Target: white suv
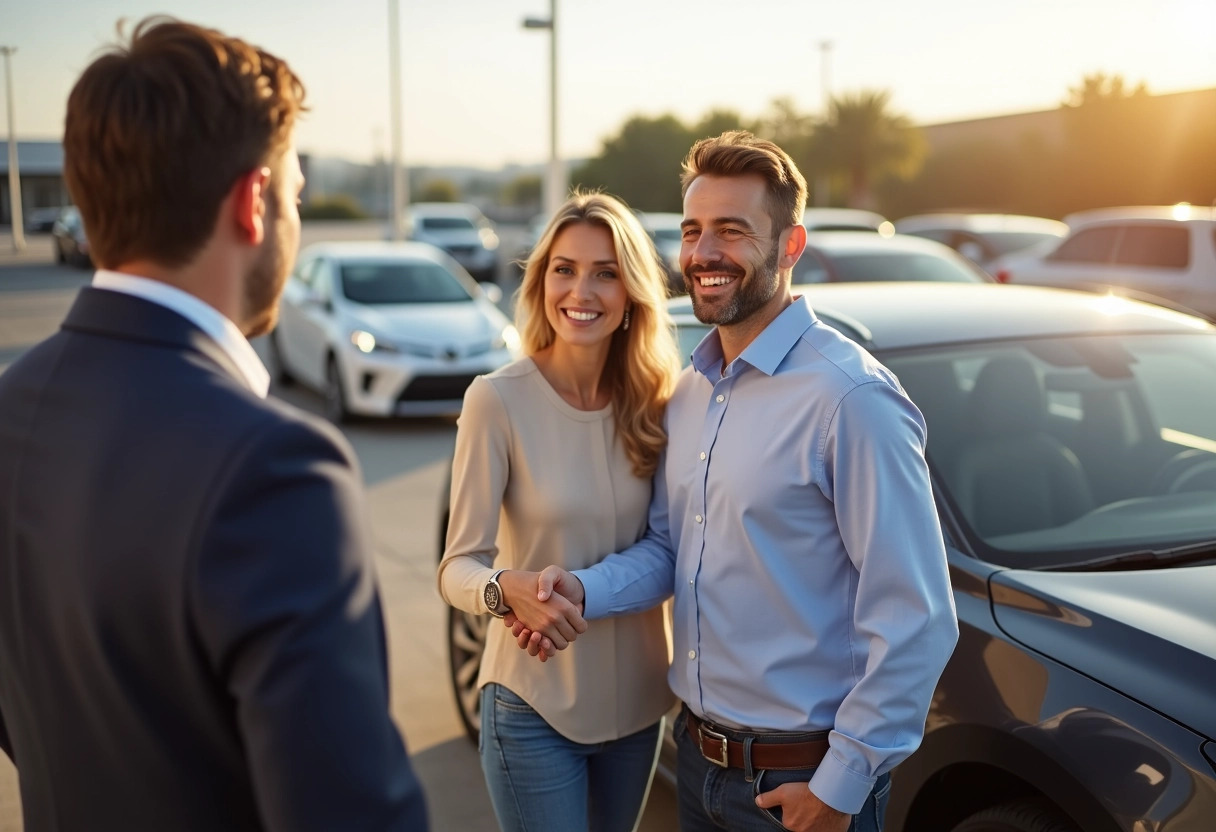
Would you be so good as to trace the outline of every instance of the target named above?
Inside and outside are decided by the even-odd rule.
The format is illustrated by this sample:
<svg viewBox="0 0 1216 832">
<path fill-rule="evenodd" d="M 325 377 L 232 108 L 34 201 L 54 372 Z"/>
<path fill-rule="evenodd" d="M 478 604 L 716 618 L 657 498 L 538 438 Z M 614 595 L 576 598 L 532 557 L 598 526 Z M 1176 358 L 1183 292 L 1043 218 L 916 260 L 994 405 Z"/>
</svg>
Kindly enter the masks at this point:
<svg viewBox="0 0 1216 832">
<path fill-rule="evenodd" d="M 410 206 L 408 214 L 411 239 L 432 244 L 445 251 L 479 282 L 493 282 L 497 280 L 499 239 L 492 224 L 475 205 L 464 203 L 415 203 Z"/>
<path fill-rule="evenodd" d="M 1216 319 L 1216 209 L 1181 205 L 1171 206 L 1125 207 L 1087 211 L 1065 217 L 1071 232 L 1056 246 L 1006 256 L 990 267 L 998 281 L 1119 292 L 1183 307 Z"/>
</svg>

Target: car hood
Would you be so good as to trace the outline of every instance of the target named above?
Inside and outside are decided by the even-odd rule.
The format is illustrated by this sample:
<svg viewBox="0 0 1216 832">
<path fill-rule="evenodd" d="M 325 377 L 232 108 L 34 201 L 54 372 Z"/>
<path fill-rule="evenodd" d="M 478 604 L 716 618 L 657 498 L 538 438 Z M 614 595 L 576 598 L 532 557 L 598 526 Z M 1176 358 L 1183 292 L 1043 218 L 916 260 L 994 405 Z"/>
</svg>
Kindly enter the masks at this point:
<svg viewBox="0 0 1216 832">
<path fill-rule="evenodd" d="M 477 301 L 437 304 L 412 304 L 360 306 L 349 311 L 353 327 L 365 327 L 377 335 L 399 340 L 438 346 L 459 346 L 496 338 L 509 322 L 497 309 L 490 308 Z"/>
<path fill-rule="evenodd" d="M 1216 708 L 1211 705 L 1216 682 L 1216 565 L 1172 568 L 1148 571 L 1060 573 L 1010 570 L 996 574 L 990 579 L 994 616 L 1001 629 L 1017 641 L 1111 687 L 1210 738 L 1216 737 Z"/>
</svg>

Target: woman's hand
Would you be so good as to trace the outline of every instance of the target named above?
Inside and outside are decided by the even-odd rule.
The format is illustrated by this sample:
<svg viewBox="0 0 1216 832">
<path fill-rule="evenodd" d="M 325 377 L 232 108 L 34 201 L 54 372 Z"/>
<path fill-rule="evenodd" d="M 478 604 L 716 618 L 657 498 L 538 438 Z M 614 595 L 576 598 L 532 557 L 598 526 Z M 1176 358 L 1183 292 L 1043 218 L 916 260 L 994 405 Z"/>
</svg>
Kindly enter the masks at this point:
<svg viewBox="0 0 1216 832">
<path fill-rule="evenodd" d="M 557 567 L 549 567 L 541 573 L 512 570 L 503 571 L 498 578 L 506 605 L 510 607 L 516 623 L 550 641 L 557 650 L 565 649 L 582 633 L 586 631 L 587 625 L 581 614 L 582 587 L 575 577 L 564 570 L 558 570 L 569 578 L 563 581 L 561 576 L 546 574 Z M 554 591 L 555 585 L 579 595 L 574 602 L 560 591 Z M 570 580 L 577 584 L 577 590 L 570 588 Z"/>
</svg>

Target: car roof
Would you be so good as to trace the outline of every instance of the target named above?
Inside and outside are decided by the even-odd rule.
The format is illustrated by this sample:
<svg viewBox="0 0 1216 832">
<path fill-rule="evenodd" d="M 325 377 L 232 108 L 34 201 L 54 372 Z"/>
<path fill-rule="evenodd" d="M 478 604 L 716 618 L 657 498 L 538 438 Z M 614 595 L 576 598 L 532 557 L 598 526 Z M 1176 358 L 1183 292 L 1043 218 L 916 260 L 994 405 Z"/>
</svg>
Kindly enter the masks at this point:
<svg viewBox="0 0 1216 832">
<path fill-rule="evenodd" d="M 411 214 L 421 216 L 446 216 L 475 217 L 482 213 L 476 206 L 469 203 L 448 203 L 436 202 L 428 203 L 424 202 L 410 204 L 408 209 Z"/>
<path fill-rule="evenodd" d="M 382 241 L 331 241 L 311 244 L 301 251 L 300 257 L 311 256 L 324 256 L 329 258 L 349 261 L 360 260 L 374 260 L 381 261 L 392 260 L 421 261 L 442 263 L 439 250 L 427 243 L 407 241 L 400 242 Z"/>
<path fill-rule="evenodd" d="M 895 227 L 897 232 L 936 229 L 957 229 L 978 232 L 1038 232 L 1053 233 L 1063 236 L 1068 230 L 1067 224 L 1058 220 L 1042 217 L 1026 215 L 991 213 L 955 213 L 943 212 L 912 215 L 896 220 Z"/>
<path fill-rule="evenodd" d="M 807 207 L 804 211 L 802 224 L 808 228 L 818 225 L 851 225 L 876 229 L 887 221 L 885 217 L 875 212 L 861 209 L 845 208 Z"/>
<path fill-rule="evenodd" d="M 1180 204 L 1160 206 L 1120 206 L 1094 209 L 1075 212 L 1064 217 L 1064 221 L 1071 227 L 1091 223 L 1115 221 L 1138 220 L 1203 221 L 1210 222 L 1216 221 L 1216 208 Z"/>
<path fill-rule="evenodd" d="M 676 212 L 639 212 L 639 218 L 645 227 L 679 228 L 683 220 L 683 214 Z"/>
<path fill-rule="evenodd" d="M 856 252 L 913 253 L 919 252 L 940 255 L 947 251 L 947 256 L 953 259 L 955 255 L 953 250 L 941 243 L 917 236 L 900 234 L 887 235 L 877 234 L 860 234 L 850 231 L 810 231 L 807 235 L 807 245 L 830 255 Z"/>
<path fill-rule="evenodd" d="M 1071 290 L 1021 285 L 940 283 L 838 283 L 791 287 L 795 295 L 804 295 L 822 318 L 839 321 L 870 349 L 881 351 L 988 341 L 1106 333 L 1216 333 L 1216 326 L 1202 319 L 1135 300 Z M 684 296 L 669 300 L 669 310 L 678 323 L 691 323 L 691 300 Z"/>
</svg>

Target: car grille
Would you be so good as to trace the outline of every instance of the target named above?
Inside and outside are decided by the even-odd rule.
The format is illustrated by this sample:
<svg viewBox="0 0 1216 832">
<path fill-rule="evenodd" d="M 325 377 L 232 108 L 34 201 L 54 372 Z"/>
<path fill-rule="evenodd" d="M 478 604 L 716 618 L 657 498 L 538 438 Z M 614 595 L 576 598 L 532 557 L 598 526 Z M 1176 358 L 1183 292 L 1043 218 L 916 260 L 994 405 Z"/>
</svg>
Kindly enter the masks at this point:
<svg viewBox="0 0 1216 832">
<path fill-rule="evenodd" d="M 466 390 L 477 374 L 462 374 L 460 375 L 432 375 L 415 377 L 398 396 L 398 403 L 422 401 L 439 401 L 457 399 L 462 399 Z"/>
</svg>

